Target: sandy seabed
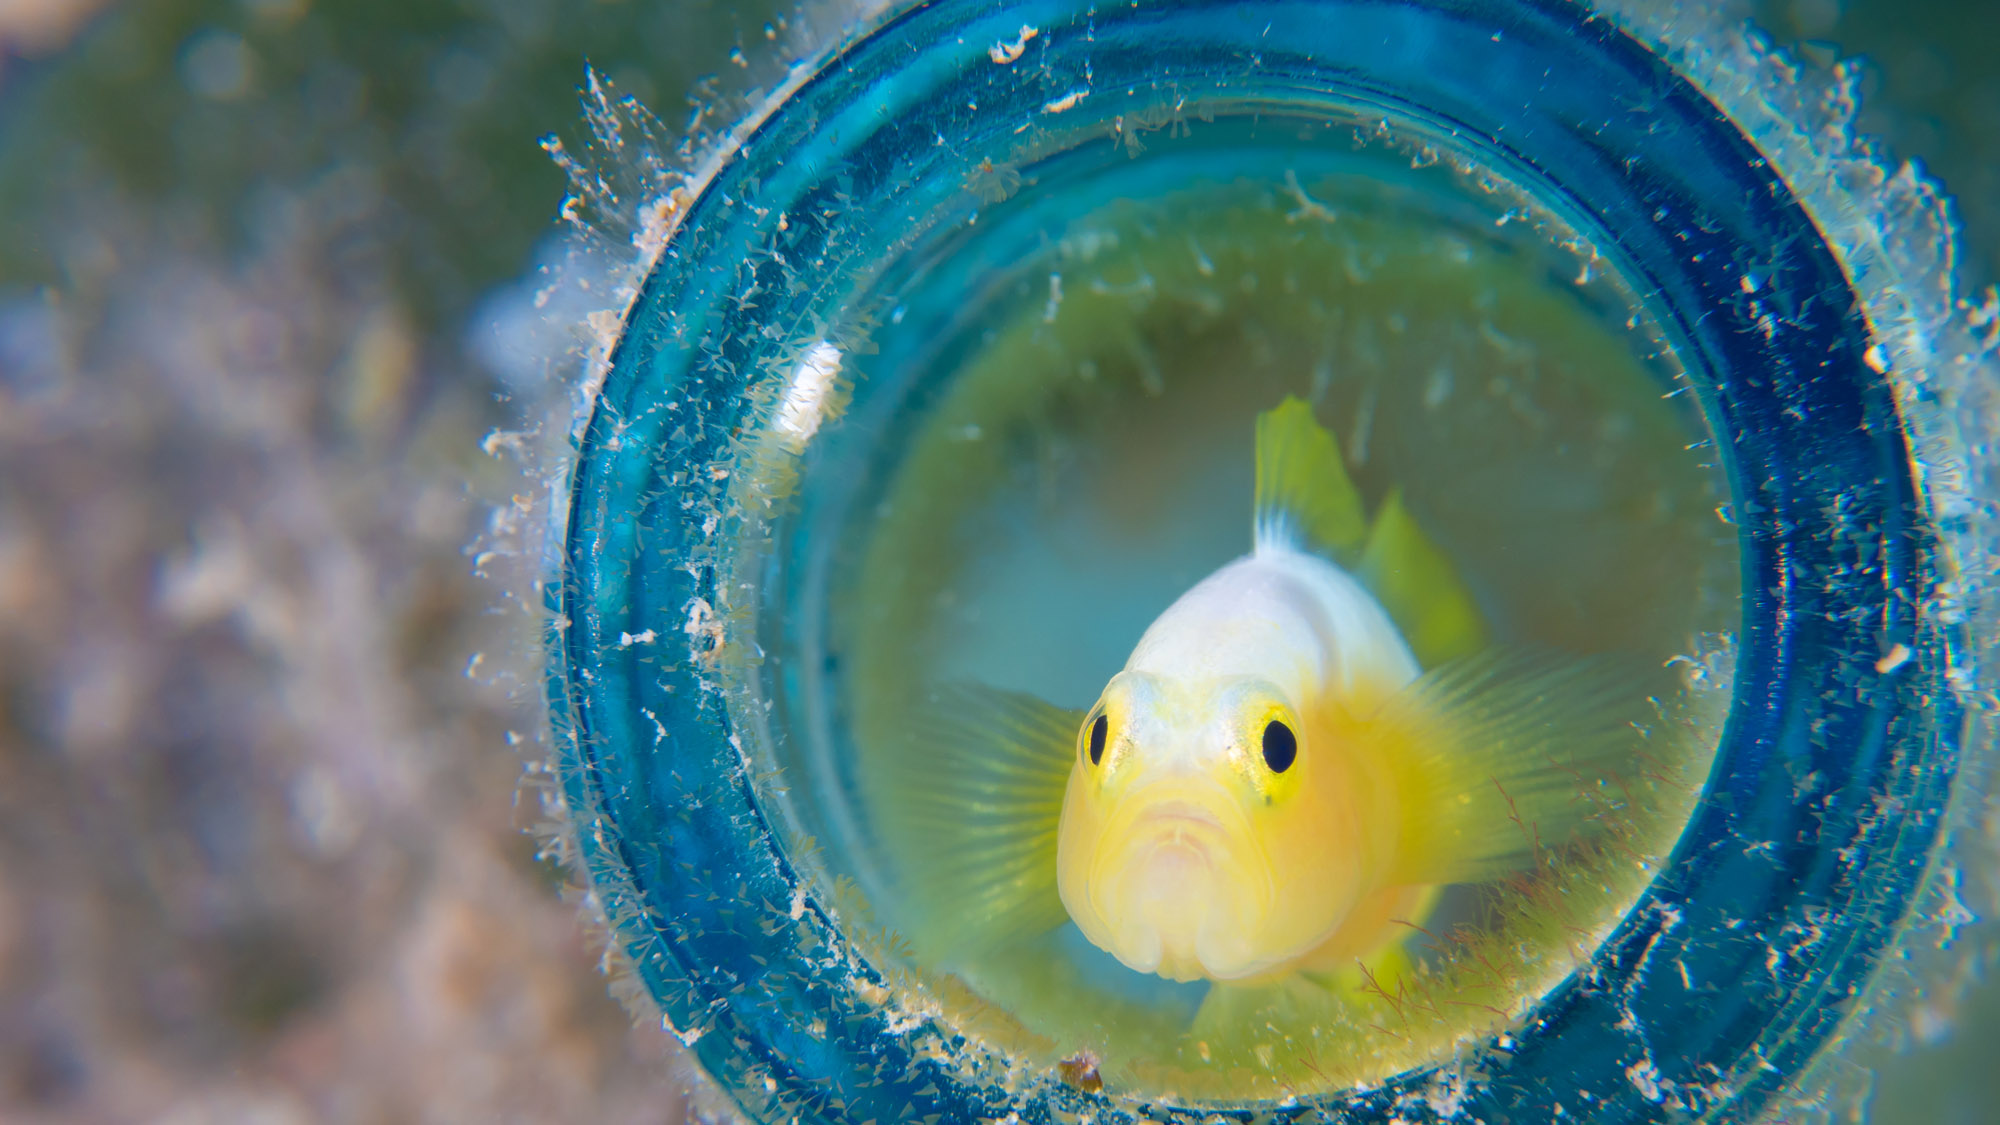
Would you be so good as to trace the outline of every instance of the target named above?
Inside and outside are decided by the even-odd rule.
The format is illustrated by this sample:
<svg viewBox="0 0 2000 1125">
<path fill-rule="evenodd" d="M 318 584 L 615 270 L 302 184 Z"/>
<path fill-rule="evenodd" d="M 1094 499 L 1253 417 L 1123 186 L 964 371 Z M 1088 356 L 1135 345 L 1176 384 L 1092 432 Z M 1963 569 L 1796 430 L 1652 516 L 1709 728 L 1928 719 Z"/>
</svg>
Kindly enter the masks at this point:
<svg viewBox="0 0 2000 1125">
<path fill-rule="evenodd" d="M 526 647 L 534 623 L 504 596 L 517 560 L 479 556 L 520 481 L 504 447 L 484 453 L 481 437 L 511 419 L 488 378 L 413 330 L 378 273 L 380 229 L 363 184 L 334 178 L 277 204 L 240 255 L 174 237 L 172 222 L 109 198 L 63 248 L 69 286 L 0 301 L 0 1114 L 9 1121 L 680 1121 L 687 1115 L 681 1047 L 657 1027 L 637 1027 L 609 996 L 578 911 L 525 830 L 540 813 L 516 793 L 536 725 Z"/>
</svg>

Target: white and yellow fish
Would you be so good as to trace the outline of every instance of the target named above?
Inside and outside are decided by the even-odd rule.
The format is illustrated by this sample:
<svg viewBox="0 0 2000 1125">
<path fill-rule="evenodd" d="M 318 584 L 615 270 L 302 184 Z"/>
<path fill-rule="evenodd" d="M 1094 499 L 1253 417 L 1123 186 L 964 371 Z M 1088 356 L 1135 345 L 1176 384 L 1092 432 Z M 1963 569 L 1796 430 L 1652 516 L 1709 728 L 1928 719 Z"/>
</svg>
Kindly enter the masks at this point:
<svg viewBox="0 0 2000 1125">
<path fill-rule="evenodd" d="M 905 864 L 960 946 L 1036 934 L 1072 920 L 1089 940 L 1132 969 L 1176 980 L 1254 983 L 1339 970 L 1394 949 L 1446 885 L 1497 878 L 1575 837 L 1598 807 L 1578 793 L 1629 755 L 1637 681 L 1592 662 L 1506 653 L 1490 647 L 1480 615 L 1450 565 L 1391 493 L 1369 521 L 1335 444 L 1304 403 L 1292 398 L 1258 418 L 1254 550 L 1191 587 L 1148 628 L 1087 713 L 1068 712 L 1029 697 L 964 686 L 938 692 L 918 731 L 937 766 L 898 798 L 906 840 L 921 841 Z"/>
</svg>

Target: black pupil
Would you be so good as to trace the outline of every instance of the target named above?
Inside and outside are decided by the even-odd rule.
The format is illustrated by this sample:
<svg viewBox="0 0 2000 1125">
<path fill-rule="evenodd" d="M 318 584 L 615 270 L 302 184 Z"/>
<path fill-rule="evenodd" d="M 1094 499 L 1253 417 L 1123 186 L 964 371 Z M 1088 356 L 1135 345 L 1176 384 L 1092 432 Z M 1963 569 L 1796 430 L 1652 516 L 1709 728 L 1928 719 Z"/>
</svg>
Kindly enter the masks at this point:
<svg viewBox="0 0 2000 1125">
<path fill-rule="evenodd" d="M 1268 767 L 1275 773 L 1284 773 L 1295 760 L 1297 752 L 1296 738 L 1292 730 L 1282 722 L 1274 720 L 1267 724 L 1262 736 L 1262 752 Z"/>
<path fill-rule="evenodd" d="M 1100 713 L 1093 722 L 1090 729 L 1089 756 L 1091 764 L 1100 765 L 1108 733 L 1108 717 Z"/>
</svg>

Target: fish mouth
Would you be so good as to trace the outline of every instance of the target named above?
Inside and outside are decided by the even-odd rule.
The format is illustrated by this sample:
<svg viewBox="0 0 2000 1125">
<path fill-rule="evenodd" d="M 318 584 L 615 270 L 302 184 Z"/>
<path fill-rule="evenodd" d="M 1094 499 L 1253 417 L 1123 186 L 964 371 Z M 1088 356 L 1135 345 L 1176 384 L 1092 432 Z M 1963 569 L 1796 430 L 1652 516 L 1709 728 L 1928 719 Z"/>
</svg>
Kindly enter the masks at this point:
<svg viewBox="0 0 2000 1125">
<path fill-rule="evenodd" d="M 1178 885 L 1192 891 L 1193 885 L 1243 877 L 1245 840 L 1240 826 L 1230 824 L 1219 811 L 1198 802 L 1174 800 L 1150 806 L 1130 820 L 1123 850 L 1117 861 L 1127 875 L 1150 870 L 1163 887 Z"/>
<path fill-rule="evenodd" d="M 1113 831 L 1126 837 L 1129 847 L 1144 849 L 1176 844 L 1197 850 L 1213 861 L 1220 862 L 1227 854 L 1240 850 L 1250 838 L 1250 827 L 1235 804 L 1222 794 L 1165 792 L 1137 802 Z"/>
<path fill-rule="evenodd" d="M 1262 853 L 1240 804 L 1226 790 L 1203 779 L 1178 779 L 1128 795 L 1129 804 L 1107 823 L 1086 892 L 1096 932 L 1092 939 L 1131 968 L 1177 980 L 1229 977 L 1254 953 L 1245 946 L 1268 906 L 1268 872 L 1263 870 Z"/>
<path fill-rule="evenodd" d="M 1138 817 L 1136 826 L 1178 832 L 1209 834 L 1225 833 L 1226 827 L 1221 817 L 1208 807 L 1191 801 L 1175 800 L 1150 807 Z"/>
</svg>

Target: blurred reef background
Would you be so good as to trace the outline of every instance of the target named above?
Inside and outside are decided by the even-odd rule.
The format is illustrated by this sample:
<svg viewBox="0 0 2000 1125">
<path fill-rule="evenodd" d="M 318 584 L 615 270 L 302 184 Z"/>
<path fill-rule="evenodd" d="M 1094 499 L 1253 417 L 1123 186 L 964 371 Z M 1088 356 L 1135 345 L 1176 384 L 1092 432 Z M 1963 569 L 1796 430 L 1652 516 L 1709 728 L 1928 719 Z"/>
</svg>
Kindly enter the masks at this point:
<svg viewBox="0 0 2000 1125">
<path fill-rule="evenodd" d="M 587 60 L 678 128 L 732 82 L 735 61 L 766 46 L 765 7 L 692 0 L 0 0 L 0 1120 L 35 1121 L 678 1121 L 701 1113 L 672 1037 L 632 1022 L 607 994 L 593 938 L 529 835 L 534 802 L 516 796 L 534 717 L 520 636 L 528 619 L 481 546 L 509 537 L 521 478 L 506 442 L 485 440 L 550 401 L 528 304 L 558 243 L 563 179 L 538 139 L 583 136 L 577 91 Z M 1918 159 L 1959 198 L 1971 283 L 1986 283 L 2000 261 L 2000 16 L 1988 0 L 1772 0 L 1756 17 L 1814 64 L 1867 57 L 1865 126 L 1898 157 Z M 1880 1077 L 1881 1121 L 1978 1122 L 2000 1092 L 1989 1058 L 2000 1006 L 1991 987 L 1909 1029 L 1918 1053 Z"/>
</svg>

